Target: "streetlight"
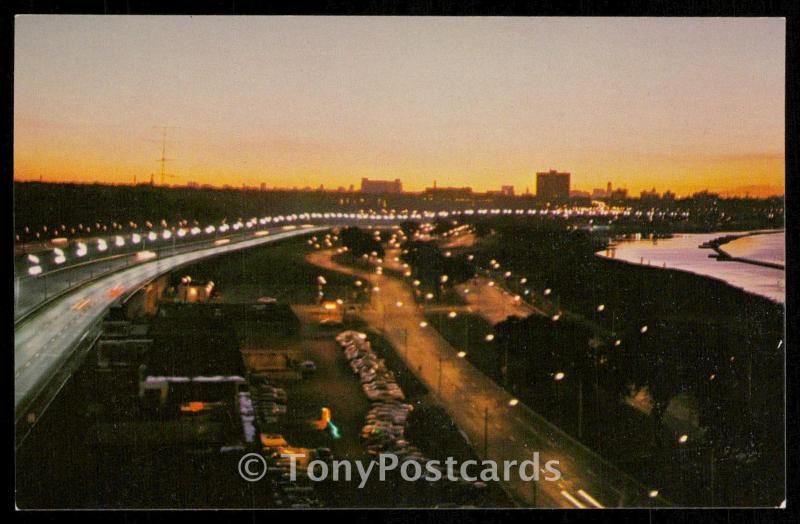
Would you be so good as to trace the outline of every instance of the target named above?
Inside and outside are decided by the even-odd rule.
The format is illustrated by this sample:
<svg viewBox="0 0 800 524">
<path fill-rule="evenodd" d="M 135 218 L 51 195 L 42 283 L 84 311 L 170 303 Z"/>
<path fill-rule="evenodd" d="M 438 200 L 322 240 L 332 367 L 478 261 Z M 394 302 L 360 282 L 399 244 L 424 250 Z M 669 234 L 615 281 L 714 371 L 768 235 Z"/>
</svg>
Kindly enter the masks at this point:
<svg viewBox="0 0 800 524">
<path fill-rule="evenodd" d="M 494 340 L 494 334 L 488 334 L 485 336 L 485 340 L 488 342 L 490 342 Z"/>
<path fill-rule="evenodd" d="M 513 398 L 509 400 L 508 404 L 511 408 L 512 407 L 516 406 L 519 402 L 519 400 L 515 398 Z"/>
</svg>

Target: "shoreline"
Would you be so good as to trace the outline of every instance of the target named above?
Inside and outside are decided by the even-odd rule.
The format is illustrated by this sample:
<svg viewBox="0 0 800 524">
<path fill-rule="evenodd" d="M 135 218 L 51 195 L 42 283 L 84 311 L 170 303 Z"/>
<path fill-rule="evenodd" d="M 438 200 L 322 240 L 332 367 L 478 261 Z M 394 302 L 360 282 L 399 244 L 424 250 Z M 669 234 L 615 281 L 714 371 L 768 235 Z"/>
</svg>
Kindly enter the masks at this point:
<svg viewBox="0 0 800 524">
<path fill-rule="evenodd" d="M 780 264 L 742 257 L 736 257 L 732 256 L 721 247 L 726 244 L 738 239 L 757 235 L 774 234 L 786 231 L 783 229 L 779 230 L 773 230 L 749 232 L 744 234 L 723 236 L 707 242 L 700 246 L 701 249 L 713 249 L 718 255 L 709 255 L 710 258 L 714 258 L 721 262 L 737 262 L 750 264 L 785 271 L 785 264 Z"/>
<path fill-rule="evenodd" d="M 649 260 L 646 262 L 616 258 L 615 253 L 618 243 L 611 241 L 606 249 L 595 252 L 595 256 L 605 260 L 628 265 L 632 267 L 643 267 L 657 269 L 664 271 L 674 271 L 691 274 L 702 278 L 722 283 L 731 288 L 753 297 L 757 297 L 770 303 L 785 306 L 785 296 L 781 299 L 736 284 L 719 275 L 695 270 L 690 268 L 669 266 L 658 264 L 651 264 Z M 747 236 L 762 234 L 772 234 L 783 233 L 786 229 L 762 230 L 739 233 L 732 233 L 718 232 L 719 237 L 707 241 L 700 246 L 695 245 L 695 248 L 713 249 L 711 244 L 726 238 L 725 242 L 720 242 L 716 247 L 715 252 L 723 244 Z M 774 264 L 731 257 L 726 253 L 727 259 L 719 260 L 719 252 L 714 255 L 707 255 L 714 260 L 713 265 L 718 261 L 730 261 L 746 263 L 750 265 L 785 271 L 784 267 Z M 613 254 L 608 254 L 610 250 Z M 627 243 L 624 241 L 619 244 Z"/>
</svg>

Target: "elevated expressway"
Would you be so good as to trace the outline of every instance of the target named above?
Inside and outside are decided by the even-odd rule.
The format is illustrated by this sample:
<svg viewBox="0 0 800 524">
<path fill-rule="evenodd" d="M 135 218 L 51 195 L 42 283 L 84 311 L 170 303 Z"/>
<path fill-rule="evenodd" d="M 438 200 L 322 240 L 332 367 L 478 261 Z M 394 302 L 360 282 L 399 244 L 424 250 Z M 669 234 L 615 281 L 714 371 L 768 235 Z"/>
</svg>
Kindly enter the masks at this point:
<svg viewBox="0 0 800 524">
<path fill-rule="evenodd" d="M 180 267 L 203 259 L 299 236 L 327 230 L 330 226 L 306 225 L 262 230 L 237 235 L 234 239 L 226 238 L 209 241 L 202 245 L 174 251 L 170 254 L 148 252 L 152 259 L 134 261 L 96 276 L 96 270 L 90 270 L 87 263 L 82 270 L 86 273 L 80 283 L 28 309 L 27 313 L 16 320 L 14 338 L 14 393 L 15 419 L 18 446 L 78 365 L 100 333 L 99 324 L 109 306 L 119 298 L 129 296 L 156 277 Z"/>
</svg>

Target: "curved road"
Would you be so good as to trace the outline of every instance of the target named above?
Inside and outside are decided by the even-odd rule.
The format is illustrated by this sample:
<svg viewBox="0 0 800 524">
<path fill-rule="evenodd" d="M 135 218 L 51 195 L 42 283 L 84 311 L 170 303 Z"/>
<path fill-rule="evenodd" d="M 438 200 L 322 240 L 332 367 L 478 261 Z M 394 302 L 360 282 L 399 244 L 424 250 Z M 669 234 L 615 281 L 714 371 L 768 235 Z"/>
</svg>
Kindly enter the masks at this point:
<svg viewBox="0 0 800 524">
<path fill-rule="evenodd" d="M 119 296 L 135 290 L 156 277 L 176 268 L 201 259 L 311 233 L 327 230 L 329 228 L 315 226 L 276 233 L 153 260 L 116 272 L 77 289 L 49 303 L 38 312 L 15 329 L 14 366 L 15 419 L 19 420 L 26 412 L 26 407 L 46 387 L 48 382 L 67 360 L 76 346 L 91 330 L 95 323 L 101 319 L 109 305 Z"/>
<path fill-rule="evenodd" d="M 423 311 L 415 304 L 412 291 L 399 279 L 342 265 L 332 260 L 335 250 L 311 252 L 307 258 L 311 263 L 327 269 L 353 275 L 368 281 L 379 290 L 372 293 L 372 307 L 363 308 L 360 315 L 368 324 L 381 330 L 410 369 L 434 392 L 459 428 L 467 434 L 478 455 L 483 459 L 523 461 L 530 459 L 534 451 L 539 451 L 541 467 L 549 460 L 558 460 L 563 479 L 557 482 L 541 480 L 537 482 L 524 481 L 512 474 L 512 480 L 506 484 L 507 490 L 526 506 L 543 507 L 650 507 L 666 505 L 661 498 L 649 498 L 647 489 L 560 430 L 523 404 L 510 405 L 511 395 L 463 358 L 458 358 L 456 350 L 430 326 L 420 327 L 424 319 Z M 485 428 L 487 439 L 487 454 L 483 453 Z"/>
</svg>

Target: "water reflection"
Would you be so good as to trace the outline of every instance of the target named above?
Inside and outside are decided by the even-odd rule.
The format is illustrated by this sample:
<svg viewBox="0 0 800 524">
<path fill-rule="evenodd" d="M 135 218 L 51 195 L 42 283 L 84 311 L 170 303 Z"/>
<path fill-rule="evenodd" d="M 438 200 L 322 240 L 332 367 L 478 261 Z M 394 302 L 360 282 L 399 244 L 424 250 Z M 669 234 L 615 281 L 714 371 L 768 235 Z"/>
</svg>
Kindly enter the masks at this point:
<svg viewBox="0 0 800 524">
<path fill-rule="evenodd" d="M 718 261 L 709 255 L 716 255 L 713 250 L 699 248 L 703 243 L 735 232 L 718 232 L 705 234 L 681 234 L 669 239 L 623 241 L 616 244 L 614 248 L 598 253 L 598 255 L 634 263 L 681 270 L 721 279 L 732 285 L 781 303 L 785 303 L 785 271 L 734 261 Z M 784 253 L 785 233 L 781 232 L 755 235 L 735 240 L 723 246 L 724 250 L 733 256 L 783 264 L 785 257 Z"/>
</svg>

